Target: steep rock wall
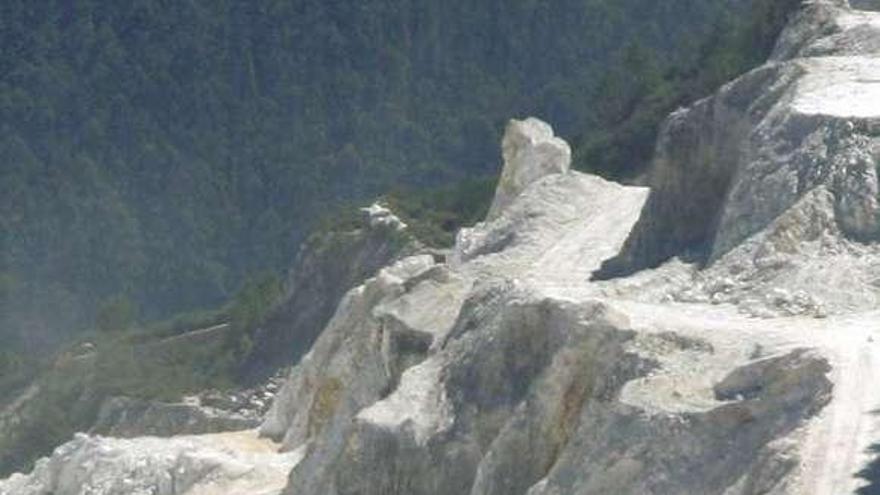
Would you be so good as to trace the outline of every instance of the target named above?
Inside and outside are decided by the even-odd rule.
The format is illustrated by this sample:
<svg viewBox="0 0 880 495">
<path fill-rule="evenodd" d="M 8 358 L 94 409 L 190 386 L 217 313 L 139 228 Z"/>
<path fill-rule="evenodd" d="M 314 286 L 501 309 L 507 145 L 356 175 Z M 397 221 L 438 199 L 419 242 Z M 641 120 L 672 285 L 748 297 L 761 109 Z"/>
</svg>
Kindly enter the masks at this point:
<svg viewBox="0 0 880 495">
<path fill-rule="evenodd" d="M 880 212 L 876 165 L 880 146 L 876 130 L 880 124 L 880 87 L 872 79 L 880 70 L 880 19 L 873 13 L 852 11 L 840 2 L 815 2 L 805 8 L 784 33 L 771 62 L 722 87 L 716 95 L 671 115 L 662 128 L 655 161 L 647 182 L 652 191 L 642 215 L 621 254 L 605 263 L 597 277 L 604 278 L 628 274 L 657 265 L 674 256 L 690 257 L 704 263 L 717 261 L 752 235 L 760 232 L 814 189 L 828 189 L 833 199 L 833 222 L 846 240 L 871 241 L 880 238 Z"/>
</svg>

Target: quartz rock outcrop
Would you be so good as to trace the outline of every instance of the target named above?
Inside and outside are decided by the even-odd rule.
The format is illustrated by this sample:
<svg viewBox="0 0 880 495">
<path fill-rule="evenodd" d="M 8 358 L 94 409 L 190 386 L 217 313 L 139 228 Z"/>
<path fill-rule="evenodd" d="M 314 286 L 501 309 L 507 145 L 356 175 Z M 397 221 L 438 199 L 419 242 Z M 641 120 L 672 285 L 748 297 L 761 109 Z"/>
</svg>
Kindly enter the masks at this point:
<svg viewBox="0 0 880 495">
<path fill-rule="evenodd" d="M 523 120 L 511 119 L 506 128 L 502 144 L 502 151 L 504 163 L 494 200 L 488 214 L 488 219 L 495 219 L 531 183 L 542 177 L 553 174 L 565 173 L 569 170 L 571 162 L 571 149 L 565 141 L 555 136 L 551 125 L 534 118 Z"/>
</svg>

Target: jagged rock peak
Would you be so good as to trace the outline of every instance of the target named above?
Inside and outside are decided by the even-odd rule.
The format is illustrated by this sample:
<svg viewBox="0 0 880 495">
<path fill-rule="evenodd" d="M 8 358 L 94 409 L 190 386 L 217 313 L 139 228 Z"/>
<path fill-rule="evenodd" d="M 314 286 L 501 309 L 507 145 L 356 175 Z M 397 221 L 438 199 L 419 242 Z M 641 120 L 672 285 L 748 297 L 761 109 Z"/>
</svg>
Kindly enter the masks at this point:
<svg viewBox="0 0 880 495">
<path fill-rule="evenodd" d="M 508 124 L 502 142 L 504 165 L 493 203 L 488 214 L 488 220 L 495 219 L 525 190 L 527 186 L 539 179 L 548 175 L 564 173 L 569 170 L 571 162 L 571 149 L 563 139 L 556 137 L 550 125 L 534 117 L 523 120 L 512 119 Z"/>
</svg>

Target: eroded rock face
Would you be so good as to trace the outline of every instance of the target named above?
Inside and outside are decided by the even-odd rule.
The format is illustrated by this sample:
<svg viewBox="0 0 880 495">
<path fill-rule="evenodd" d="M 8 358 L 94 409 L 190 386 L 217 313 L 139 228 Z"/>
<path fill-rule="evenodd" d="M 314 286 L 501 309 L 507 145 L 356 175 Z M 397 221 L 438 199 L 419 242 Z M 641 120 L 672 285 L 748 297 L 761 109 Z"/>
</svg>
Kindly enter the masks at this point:
<svg viewBox="0 0 880 495">
<path fill-rule="evenodd" d="M 880 279 L 880 252 L 876 243 L 847 242 L 834 215 L 834 195 L 826 188 L 817 188 L 807 194 L 764 229 L 734 248 L 720 259 L 676 288 L 670 285 L 670 290 L 676 300 L 696 302 L 728 303 L 737 305 L 741 312 L 754 316 L 804 315 L 817 317 L 875 308 L 878 303 L 878 285 L 875 281 Z"/>
<path fill-rule="evenodd" d="M 545 298 L 506 280 L 479 286 L 471 293 L 444 345 L 423 361 L 405 370 L 396 390 L 376 400 L 348 418 L 341 431 L 344 438 L 334 450 L 326 448 L 327 436 L 315 437 L 292 475 L 286 494 L 562 494 L 761 493 L 779 483 L 793 470 L 796 456 L 769 444 L 794 430 L 828 402 L 831 388 L 825 360 L 801 351 L 751 364 L 741 355 L 743 366 L 719 377 L 708 407 L 701 411 L 660 412 L 626 402 L 620 392 L 632 380 L 653 375 L 665 367 L 655 356 L 632 344 L 638 332 L 631 330 L 626 315 L 599 301 L 577 303 Z M 713 360 L 714 348 L 671 333 L 663 335 L 673 350 L 658 351 L 662 354 L 697 352 L 699 360 Z M 734 490 L 725 492 L 742 479 L 750 480 Z M 779 466 L 768 474 L 768 464 Z"/>
<path fill-rule="evenodd" d="M 387 398 L 366 409 L 355 418 L 354 431 L 333 475 L 321 489 L 336 489 L 338 493 L 393 494 L 402 484 L 410 494 L 492 493 L 522 493 L 544 475 L 544 466 L 553 462 L 564 445 L 572 425 L 574 411 L 593 396 L 611 396 L 616 385 L 638 372 L 640 363 L 624 354 L 622 345 L 631 335 L 615 326 L 626 323 L 625 318 L 599 306 L 577 308 L 529 298 L 504 283 L 474 296 L 484 300 L 478 321 L 459 322 L 465 326 L 444 351 L 406 372 L 400 388 Z M 466 326 L 476 324 L 476 332 L 467 332 Z M 291 493 L 299 488 L 293 483 Z"/>
<path fill-rule="evenodd" d="M 824 188 L 833 197 L 829 228 L 839 227 L 843 239 L 863 242 L 880 238 L 880 213 L 877 168 L 880 141 L 875 130 L 880 124 L 880 86 L 872 81 L 880 71 L 880 17 L 873 13 L 854 12 L 836 2 L 817 2 L 807 8 L 784 34 L 773 61 L 724 86 L 717 94 L 669 117 L 662 130 L 656 159 L 648 181 L 652 191 L 643 214 L 621 254 L 604 265 L 602 276 L 620 275 L 655 266 L 673 256 L 692 256 L 701 261 L 715 262 L 751 236 L 757 234 L 815 190 Z"/>
<path fill-rule="evenodd" d="M 876 54 L 880 44 L 877 39 L 878 26 L 868 11 L 878 11 L 876 0 L 819 0 L 804 3 L 801 11 L 789 24 L 778 41 L 770 60 L 777 61 L 816 56 L 846 54 L 850 55 L 869 54 Z"/>
<path fill-rule="evenodd" d="M 535 118 L 529 118 L 525 120 L 511 120 L 507 125 L 502 143 L 504 164 L 494 200 L 488 214 L 488 219 L 497 218 L 526 187 L 538 179 L 547 175 L 563 173 L 569 170 L 571 162 L 571 149 L 565 141 L 555 136 L 552 127 L 548 124 Z"/>
</svg>

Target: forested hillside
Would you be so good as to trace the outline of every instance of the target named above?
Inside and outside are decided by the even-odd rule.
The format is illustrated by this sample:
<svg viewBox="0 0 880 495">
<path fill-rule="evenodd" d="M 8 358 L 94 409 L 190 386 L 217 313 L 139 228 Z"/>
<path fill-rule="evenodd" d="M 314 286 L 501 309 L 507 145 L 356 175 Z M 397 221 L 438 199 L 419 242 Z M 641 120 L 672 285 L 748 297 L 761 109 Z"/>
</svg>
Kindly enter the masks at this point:
<svg viewBox="0 0 880 495">
<path fill-rule="evenodd" d="M 798 0 L 444 0 L 300 0 L 251 2 L 215 0 L 113 2 L 97 0 L 5 0 L 0 6 L 0 293 L 3 305 L 0 335 L 7 350 L 18 337 L 39 345 L 93 325 L 97 309 L 110 300 L 141 320 L 159 318 L 178 311 L 216 305 L 236 290 L 250 273 L 282 270 L 315 220 L 342 202 L 367 199 L 394 187 L 433 187 L 495 176 L 497 142 L 505 119 L 532 113 L 553 123 L 562 136 L 574 143 L 577 166 L 617 177 L 637 174 L 650 155 L 657 123 L 671 108 L 702 95 L 765 57 L 784 16 Z"/>
</svg>

